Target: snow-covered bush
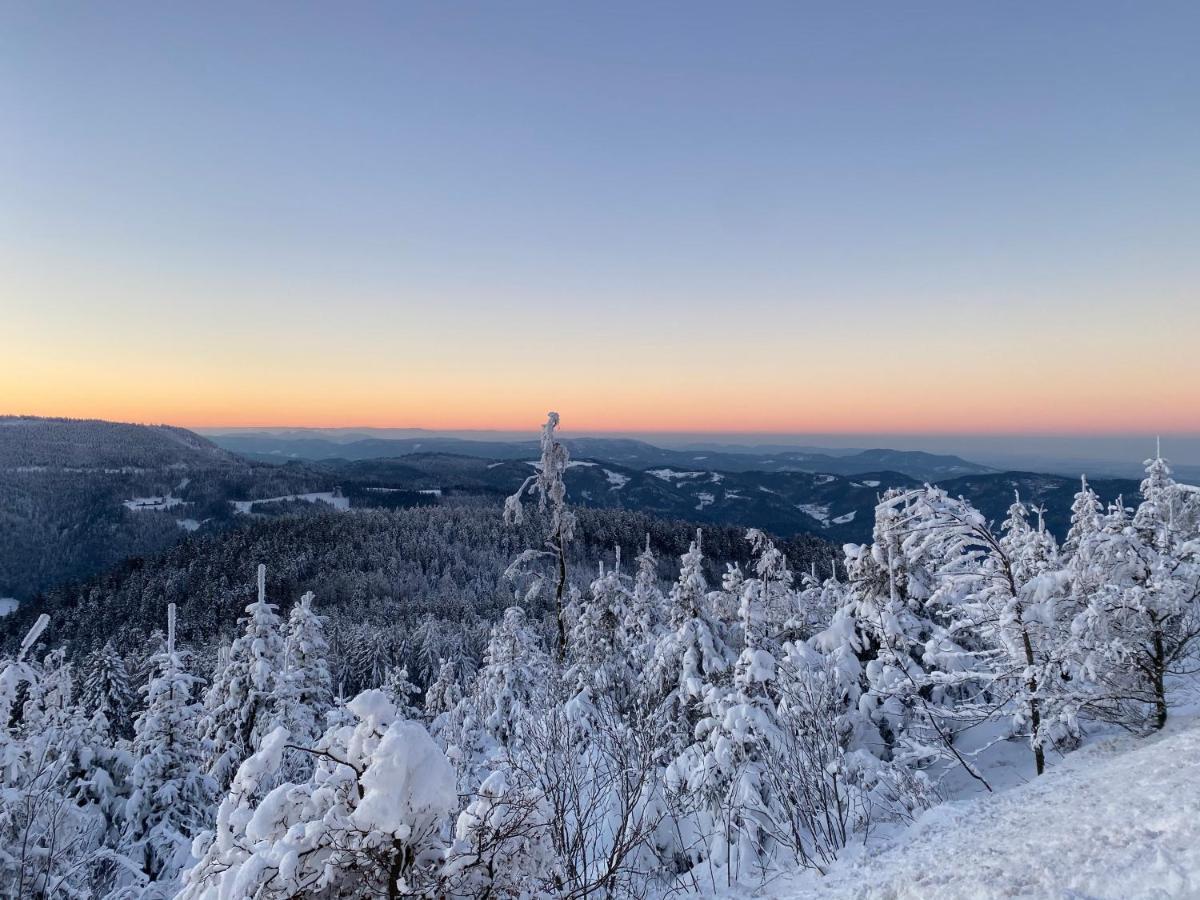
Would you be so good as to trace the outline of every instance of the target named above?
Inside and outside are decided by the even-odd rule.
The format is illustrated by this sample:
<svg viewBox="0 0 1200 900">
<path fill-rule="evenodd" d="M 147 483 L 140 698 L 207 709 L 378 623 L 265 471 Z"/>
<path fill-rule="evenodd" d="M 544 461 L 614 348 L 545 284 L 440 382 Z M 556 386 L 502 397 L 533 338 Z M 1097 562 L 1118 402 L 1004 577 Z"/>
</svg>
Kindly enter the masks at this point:
<svg viewBox="0 0 1200 900">
<path fill-rule="evenodd" d="M 332 728 L 309 750 L 317 759 L 311 776 L 304 782 L 279 784 L 256 802 L 255 798 L 276 773 L 291 737 L 282 726 L 265 736 L 258 751 L 243 762 L 217 811 L 215 831 L 198 840 L 199 862 L 188 872 L 180 900 L 223 900 L 234 897 L 276 898 L 309 897 L 394 897 L 433 894 L 444 852 L 443 831 L 457 800 L 453 769 L 421 725 L 398 717 L 394 706 L 382 691 L 372 690 L 360 694 L 347 705 L 357 722 Z"/>
</svg>

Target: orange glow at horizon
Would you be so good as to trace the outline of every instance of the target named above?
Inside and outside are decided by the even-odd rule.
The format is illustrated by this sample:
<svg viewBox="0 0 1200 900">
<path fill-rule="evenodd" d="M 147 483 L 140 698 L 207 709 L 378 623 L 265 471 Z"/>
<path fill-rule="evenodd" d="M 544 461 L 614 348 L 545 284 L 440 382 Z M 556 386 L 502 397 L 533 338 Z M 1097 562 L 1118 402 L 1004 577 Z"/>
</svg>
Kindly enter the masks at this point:
<svg viewBox="0 0 1200 900">
<path fill-rule="evenodd" d="M 1080 300 L 987 304 L 965 311 L 946 305 L 890 306 L 864 326 L 838 305 L 773 305 L 768 299 L 745 304 L 746 321 L 770 324 L 723 334 L 721 316 L 684 316 L 647 295 L 642 309 L 595 319 L 586 305 L 564 307 L 544 345 L 503 303 L 477 305 L 419 297 L 392 304 L 336 303 L 334 289 L 317 286 L 283 303 L 271 290 L 235 281 L 177 285 L 140 273 L 87 266 L 78 271 L 41 269 L 0 283 L 8 339 L 0 355 L 0 413 L 87 417 L 199 427 L 422 427 L 427 429 L 533 431 L 549 408 L 560 411 L 566 431 L 812 434 L 1083 434 L 1200 432 L 1200 358 L 1187 337 L 1200 333 L 1200 304 L 1167 290 L 1143 302 L 1131 292 L 1088 307 Z M 1139 314 L 1171 327 L 1131 328 L 1138 302 Z"/>
<path fill-rule="evenodd" d="M 433 430 L 535 431 L 548 408 L 561 412 L 565 432 L 629 432 L 731 434 L 1051 434 L 1200 433 L 1200 407 L 1194 392 L 1180 389 L 1145 398 L 1130 390 L 1058 392 L 1053 396 L 1033 396 L 1023 391 L 985 392 L 986 385 L 971 381 L 945 385 L 919 384 L 920 378 L 873 389 L 851 376 L 838 390 L 828 383 L 807 390 L 801 380 L 752 398 L 741 385 L 667 383 L 648 389 L 623 383 L 587 384 L 581 380 L 541 388 L 519 379 L 501 387 L 476 379 L 401 378 L 381 384 L 341 379 L 267 380 L 227 373 L 194 377 L 185 372 L 163 372 L 149 383 L 102 372 L 61 372 L 57 383 L 45 372 L 32 376 L 28 369 L 21 378 L 0 371 L 0 414 L 24 414 L 168 424 L 204 429 L 227 427 L 368 428 L 423 428 Z"/>
</svg>

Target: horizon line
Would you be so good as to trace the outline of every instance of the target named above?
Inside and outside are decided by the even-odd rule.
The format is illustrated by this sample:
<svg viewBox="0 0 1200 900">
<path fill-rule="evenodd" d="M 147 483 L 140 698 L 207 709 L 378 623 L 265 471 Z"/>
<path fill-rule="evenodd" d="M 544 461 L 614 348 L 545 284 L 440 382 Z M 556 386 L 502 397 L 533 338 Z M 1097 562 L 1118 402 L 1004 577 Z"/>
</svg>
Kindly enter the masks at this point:
<svg viewBox="0 0 1200 900">
<path fill-rule="evenodd" d="M 883 436 L 910 437 L 957 437 L 1136 438 L 1145 437 L 1152 440 L 1157 437 L 1200 438 L 1200 429 L 1076 430 L 1015 429 L 975 430 L 870 429 L 822 430 L 785 430 L 712 428 L 664 429 L 593 427 L 566 424 L 559 427 L 560 433 L 621 436 L 626 435 L 786 437 L 860 437 Z M 535 436 L 540 432 L 541 423 L 516 426 L 453 426 L 437 427 L 413 424 L 400 425 L 259 423 L 249 424 L 194 424 L 177 421 L 157 421 L 17 412 L 0 414 L 0 418 L 25 418 L 107 422 L 115 424 L 176 427 L 198 432 L 281 430 L 314 431 L 421 431 L 433 433 L 457 432 L 474 434 L 527 433 Z"/>
</svg>

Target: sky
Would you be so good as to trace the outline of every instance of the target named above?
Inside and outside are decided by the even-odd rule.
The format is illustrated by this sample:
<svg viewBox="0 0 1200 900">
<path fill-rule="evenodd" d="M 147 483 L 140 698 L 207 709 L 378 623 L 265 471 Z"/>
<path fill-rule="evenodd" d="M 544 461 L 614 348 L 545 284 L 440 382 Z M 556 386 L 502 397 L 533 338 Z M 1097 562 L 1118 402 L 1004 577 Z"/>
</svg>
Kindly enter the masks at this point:
<svg viewBox="0 0 1200 900">
<path fill-rule="evenodd" d="M 350 3 L 11 3 L 0 10 L 0 412 L 91 417 L 202 427 L 260 425 L 534 429 L 552 407 L 577 430 L 781 434 L 1200 434 L 1200 5 L 1193 3 Z"/>
</svg>

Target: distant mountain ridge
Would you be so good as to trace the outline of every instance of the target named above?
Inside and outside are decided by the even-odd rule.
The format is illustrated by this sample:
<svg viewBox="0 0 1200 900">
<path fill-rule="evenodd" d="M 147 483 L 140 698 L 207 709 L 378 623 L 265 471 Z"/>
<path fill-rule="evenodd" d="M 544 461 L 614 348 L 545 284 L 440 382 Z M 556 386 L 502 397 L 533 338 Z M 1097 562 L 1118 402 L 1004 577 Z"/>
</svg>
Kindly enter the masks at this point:
<svg viewBox="0 0 1200 900">
<path fill-rule="evenodd" d="M 584 437 L 564 440 L 574 457 L 606 461 L 641 470 L 664 466 L 700 468 L 730 472 L 805 472 L 853 475 L 890 469 L 921 481 L 989 473 L 997 470 L 953 456 L 914 451 L 875 449 L 852 452 L 842 455 L 796 450 L 745 452 L 679 450 L 664 448 L 636 439 Z M 296 459 L 300 460 L 343 459 L 354 460 L 402 457 L 419 453 L 447 453 L 495 460 L 518 459 L 537 456 L 537 441 L 492 441 L 442 437 L 333 439 L 291 433 L 284 435 L 251 434 L 241 433 L 212 435 L 212 440 L 221 447 L 260 460 Z"/>
<path fill-rule="evenodd" d="M 573 458 L 565 477 L 570 503 L 581 506 L 626 508 L 671 518 L 716 524 L 760 527 L 782 536 L 811 533 L 835 543 L 869 540 L 879 495 L 889 487 L 917 488 L 926 482 L 891 470 L 849 476 L 793 471 L 758 471 L 736 472 L 665 466 L 642 470 L 603 460 Z M 315 465 L 345 480 L 387 490 L 437 490 L 447 494 L 478 492 L 500 498 L 516 489 L 533 470 L 530 460 L 497 460 L 439 453 L 417 453 L 391 459 L 327 460 Z M 952 495 L 966 497 L 992 521 L 1002 522 L 1017 493 L 1032 506 L 1045 505 L 1047 527 L 1061 539 L 1067 531 L 1071 503 L 1080 486 L 1077 479 L 1037 473 L 991 472 L 935 480 Z M 1089 482 L 1105 502 L 1137 492 L 1138 481 L 1123 479 L 1101 479 Z"/>
</svg>

